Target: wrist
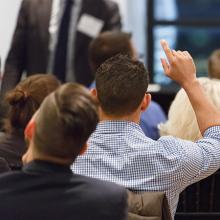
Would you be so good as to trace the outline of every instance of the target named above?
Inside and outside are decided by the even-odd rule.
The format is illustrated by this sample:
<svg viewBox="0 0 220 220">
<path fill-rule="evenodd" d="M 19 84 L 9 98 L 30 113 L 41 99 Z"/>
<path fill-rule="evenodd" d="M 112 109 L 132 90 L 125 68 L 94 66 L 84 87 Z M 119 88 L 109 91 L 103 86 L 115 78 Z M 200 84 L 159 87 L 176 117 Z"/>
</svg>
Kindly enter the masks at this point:
<svg viewBox="0 0 220 220">
<path fill-rule="evenodd" d="M 184 90 L 188 90 L 198 86 L 199 84 L 200 86 L 200 83 L 198 79 L 196 77 L 195 79 L 187 81 L 188 82 L 185 82 L 181 85 Z"/>
</svg>

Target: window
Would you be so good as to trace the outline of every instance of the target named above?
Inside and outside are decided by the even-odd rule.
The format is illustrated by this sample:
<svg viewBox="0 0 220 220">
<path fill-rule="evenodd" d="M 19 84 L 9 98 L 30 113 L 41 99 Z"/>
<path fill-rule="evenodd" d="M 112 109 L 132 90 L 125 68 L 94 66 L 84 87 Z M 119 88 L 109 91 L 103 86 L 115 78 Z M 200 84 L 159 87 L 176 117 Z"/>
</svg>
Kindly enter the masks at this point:
<svg viewBox="0 0 220 220">
<path fill-rule="evenodd" d="M 220 12 L 219 14 L 220 6 L 220 0 L 167 0 L 148 0 L 148 19 L 149 23 L 148 28 L 148 58 L 153 58 L 147 60 L 151 75 L 151 82 L 169 86 L 174 83 L 164 75 L 160 61 L 160 56 L 165 56 L 162 51 L 159 43 L 160 39 L 166 39 L 173 49 L 188 50 L 194 58 L 197 68 L 197 76 L 207 76 L 207 62 L 209 56 L 213 50 L 220 48 Z"/>
</svg>

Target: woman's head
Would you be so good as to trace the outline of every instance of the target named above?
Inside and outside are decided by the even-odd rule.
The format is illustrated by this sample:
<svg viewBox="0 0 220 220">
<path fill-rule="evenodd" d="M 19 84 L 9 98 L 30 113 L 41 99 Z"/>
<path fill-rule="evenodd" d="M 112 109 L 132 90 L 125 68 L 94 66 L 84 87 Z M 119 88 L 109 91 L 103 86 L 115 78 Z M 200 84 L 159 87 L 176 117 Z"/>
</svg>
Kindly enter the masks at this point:
<svg viewBox="0 0 220 220">
<path fill-rule="evenodd" d="M 42 102 L 47 95 L 56 89 L 57 89 L 60 83 L 56 77 L 52 75 L 42 74 L 36 74 L 29 77 L 22 81 L 12 90 L 7 93 L 5 97 L 5 102 L 9 105 L 9 109 L 7 118 L 5 121 L 5 126 L 6 132 L 12 132 L 20 130 L 23 131 L 32 116 L 39 107 Z"/>
<path fill-rule="evenodd" d="M 168 115 L 168 121 L 165 123 L 159 126 L 161 136 L 166 135 L 170 135 L 184 139 L 189 140 L 195 141 L 202 137 L 198 125 L 195 114 L 188 98 L 188 97 L 182 88 L 177 94 L 175 98 L 170 107 Z M 220 110 L 220 80 L 215 79 L 203 78 L 198 78 L 205 91 L 210 101 Z"/>
</svg>

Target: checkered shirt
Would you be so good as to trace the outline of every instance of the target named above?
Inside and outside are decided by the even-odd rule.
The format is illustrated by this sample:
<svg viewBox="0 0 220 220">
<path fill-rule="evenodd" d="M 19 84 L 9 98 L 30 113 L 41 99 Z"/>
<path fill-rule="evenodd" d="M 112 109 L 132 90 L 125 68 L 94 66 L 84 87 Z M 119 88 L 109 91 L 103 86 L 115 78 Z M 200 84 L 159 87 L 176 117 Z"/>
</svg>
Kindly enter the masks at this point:
<svg viewBox="0 0 220 220">
<path fill-rule="evenodd" d="M 126 121 L 104 121 L 99 123 L 95 131 L 90 138 L 88 144 L 89 148 L 85 155 L 78 157 L 72 168 L 75 173 L 92 177 L 116 183 L 121 185 L 133 191 L 139 192 L 146 191 L 165 191 L 169 202 L 171 212 L 173 217 L 175 213 L 178 202 L 180 192 L 189 185 L 202 179 L 213 173 L 220 168 L 220 126 L 211 127 L 205 131 L 204 138 L 194 143 L 189 141 L 183 140 L 169 136 L 161 137 L 158 142 L 146 137 L 138 124 Z"/>
</svg>

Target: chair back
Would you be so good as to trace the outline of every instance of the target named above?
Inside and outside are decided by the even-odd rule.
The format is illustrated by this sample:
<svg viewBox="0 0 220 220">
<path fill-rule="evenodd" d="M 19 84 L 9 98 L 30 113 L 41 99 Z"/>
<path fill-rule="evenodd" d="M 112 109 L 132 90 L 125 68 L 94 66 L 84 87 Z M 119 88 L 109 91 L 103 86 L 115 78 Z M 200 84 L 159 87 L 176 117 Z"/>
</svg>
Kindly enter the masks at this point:
<svg viewBox="0 0 220 220">
<path fill-rule="evenodd" d="M 129 211 L 128 218 L 130 220 L 172 220 L 172 218 L 170 212 L 168 203 L 164 192 L 146 192 L 138 194 L 128 191 L 128 213 Z"/>
</svg>

